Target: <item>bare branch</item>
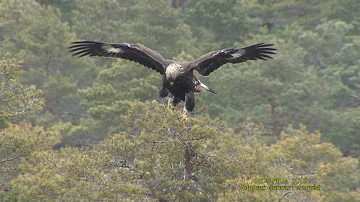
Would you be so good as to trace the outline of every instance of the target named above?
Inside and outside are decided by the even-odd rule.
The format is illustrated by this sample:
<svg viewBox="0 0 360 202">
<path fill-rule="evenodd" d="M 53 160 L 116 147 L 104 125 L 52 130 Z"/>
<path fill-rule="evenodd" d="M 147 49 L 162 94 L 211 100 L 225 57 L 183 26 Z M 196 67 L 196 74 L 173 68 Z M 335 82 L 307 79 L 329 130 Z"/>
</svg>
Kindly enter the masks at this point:
<svg viewBox="0 0 360 202">
<path fill-rule="evenodd" d="M 293 192 L 292 190 L 290 191 L 288 191 L 282 194 L 283 195 L 279 198 L 278 202 L 279 202 L 287 195 Z"/>
</svg>

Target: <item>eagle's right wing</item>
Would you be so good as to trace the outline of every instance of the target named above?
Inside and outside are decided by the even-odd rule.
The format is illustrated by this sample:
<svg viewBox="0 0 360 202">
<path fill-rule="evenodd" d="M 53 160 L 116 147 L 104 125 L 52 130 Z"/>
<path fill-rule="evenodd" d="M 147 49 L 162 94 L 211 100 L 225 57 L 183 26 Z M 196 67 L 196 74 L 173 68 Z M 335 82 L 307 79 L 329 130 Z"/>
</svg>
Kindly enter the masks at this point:
<svg viewBox="0 0 360 202">
<path fill-rule="evenodd" d="M 261 43 L 250 46 L 242 48 L 229 48 L 217 51 L 210 52 L 200 57 L 191 63 L 190 69 L 196 69 L 201 75 L 206 76 L 217 69 L 221 66 L 227 63 L 239 63 L 244 62 L 248 60 L 255 60 L 260 59 L 264 60 L 268 59 L 272 59 L 271 54 L 274 54 L 277 49 L 270 47 L 274 45 L 272 44 Z"/>
<path fill-rule="evenodd" d="M 91 41 L 75 41 L 77 42 L 72 42 L 72 46 L 69 47 L 71 53 L 72 51 L 74 56 L 82 57 L 87 55 L 90 56 L 111 57 L 115 57 L 133 61 L 152 69 L 158 72 L 163 75 L 165 73 L 165 69 L 167 65 L 167 61 L 158 53 L 144 46 L 136 44 L 128 44 L 124 43 L 118 44 L 111 44 L 99 42 Z"/>
</svg>

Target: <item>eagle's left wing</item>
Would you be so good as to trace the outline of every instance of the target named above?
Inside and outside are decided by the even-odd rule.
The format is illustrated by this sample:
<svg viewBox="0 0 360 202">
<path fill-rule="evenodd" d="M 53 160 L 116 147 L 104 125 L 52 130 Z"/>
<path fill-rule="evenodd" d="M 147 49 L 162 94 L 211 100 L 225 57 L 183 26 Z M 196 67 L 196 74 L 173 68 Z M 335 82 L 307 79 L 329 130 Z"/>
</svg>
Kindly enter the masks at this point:
<svg viewBox="0 0 360 202">
<path fill-rule="evenodd" d="M 272 51 L 278 50 L 270 47 L 274 45 L 272 44 L 261 43 L 243 48 L 230 48 L 224 49 L 220 51 L 214 51 L 206 54 L 193 61 L 189 68 L 196 69 L 201 75 L 206 76 L 224 64 L 229 63 L 239 63 L 244 62 L 248 60 L 255 60 L 260 59 L 265 60 L 268 58 L 273 59 L 269 54 L 276 54 Z"/>
<path fill-rule="evenodd" d="M 163 75 L 165 72 L 165 68 L 168 62 L 168 61 L 163 58 L 160 54 L 144 46 L 136 44 L 128 44 L 124 43 L 116 44 L 111 44 L 99 42 L 91 41 L 75 41 L 77 42 L 72 42 L 72 46 L 69 47 L 71 53 L 73 51 L 73 56 L 77 56 L 82 57 L 87 55 L 90 56 L 111 57 L 115 57 L 133 61 L 152 69 L 158 72 Z"/>
</svg>

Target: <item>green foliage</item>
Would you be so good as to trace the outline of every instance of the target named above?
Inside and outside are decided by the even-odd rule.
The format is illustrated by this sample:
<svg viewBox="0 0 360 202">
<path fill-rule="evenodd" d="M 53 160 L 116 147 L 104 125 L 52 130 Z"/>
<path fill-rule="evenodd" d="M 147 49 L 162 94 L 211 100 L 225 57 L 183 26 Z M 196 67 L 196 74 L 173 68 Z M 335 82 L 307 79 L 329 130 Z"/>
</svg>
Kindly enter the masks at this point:
<svg viewBox="0 0 360 202">
<path fill-rule="evenodd" d="M 286 1 L 282 0 L 273 0 L 271 1 L 257 0 L 245 1 L 243 5 L 251 17 L 255 16 L 261 18 L 270 30 L 283 27 L 285 25 L 294 24 L 298 24 L 307 29 L 311 30 L 319 24 L 327 20 L 339 20 L 346 21 L 355 25 L 359 24 L 359 17 L 352 14 L 356 13 L 356 6 L 359 6 L 359 2 L 355 0 L 351 0 L 341 3 L 336 0 L 322 1 L 311 1 L 311 2 L 295 0 Z M 352 31 L 355 33 L 360 29 L 356 26 Z"/>
<path fill-rule="evenodd" d="M 311 112 L 315 115 L 319 117 L 319 123 L 322 125 L 328 125 L 328 127 L 322 128 L 322 132 L 327 135 L 321 136 L 324 141 L 334 142 L 336 146 L 338 146 L 344 154 L 346 156 L 353 156 L 357 157 L 360 153 L 359 146 L 359 130 L 358 130 L 360 119 L 360 111 L 356 108 L 347 108 L 349 109 L 337 110 L 329 110 L 321 109 Z"/>
<path fill-rule="evenodd" d="M 359 138 L 358 125 L 358 110 L 359 102 L 358 98 L 359 90 L 359 79 L 356 72 L 359 72 L 359 59 L 355 56 L 360 54 L 360 50 L 356 37 L 349 35 L 350 30 L 354 27 L 352 24 L 343 21 L 335 20 L 331 20 L 318 25 L 315 30 L 309 31 L 305 31 L 301 28 L 297 26 L 291 26 L 292 31 L 287 37 L 297 41 L 302 48 L 307 49 L 307 53 L 304 58 L 304 65 L 315 68 L 317 76 L 318 86 L 322 86 L 315 91 L 318 98 L 314 99 L 315 103 L 312 107 L 308 107 L 307 112 L 309 116 L 308 121 L 304 121 L 309 128 L 321 130 L 325 134 L 322 138 L 333 143 L 341 148 L 345 155 L 351 155 L 358 156 L 358 144 L 355 140 Z M 314 88 L 315 84 L 311 84 L 309 89 Z"/>
<path fill-rule="evenodd" d="M 91 148 L 65 148 L 58 151 L 44 151 L 34 152 L 25 162 L 22 166 L 26 172 L 12 181 L 13 190 L 8 197 L 17 200 L 41 200 L 45 199 L 58 200 L 114 200 L 118 199 L 127 200 L 161 199 L 166 200 L 214 200 L 223 192 L 227 190 L 225 182 L 229 179 L 237 178 L 243 175 L 253 175 L 257 173 L 256 164 L 260 161 L 261 151 L 254 151 L 253 147 L 245 146 L 243 141 L 225 128 L 224 123 L 204 117 L 193 119 L 188 122 L 180 121 L 181 113 L 165 108 L 154 101 L 148 104 L 138 102 L 130 104 L 127 115 L 123 117 L 129 126 L 128 131 L 111 135 L 99 144 Z"/>
<path fill-rule="evenodd" d="M 209 119 L 208 117 L 199 117 L 188 122 L 179 121 L 181 116 L 180 111 L 165 110 L 155 102 L 152 102 L 151 108 L 141 103 L 133 105 L 130 109 L 129 114 L 126 118 L 133 132 L 129 134 L 125 133 L 113 140 L 120 149 L 118 155 L 120 155 L 137 168 L 144 174 L 144 178 L 148 187 L 157 198 L 168 200 L 186 200 L 190 198 L 197 200 L 211 200 L 217 198 L 219 194 L 226 190 L 225 181 L 243 175 L 248 175 L 256 172 L 255 166 L 258 160 L 259 153 L 252 151 L 247 148 L 242 148 L 243 142 L 226 129 L 223 123 Z"/>
<path fill-rule="evenodd" d="M 16 58 L 12 58 L 8 53 L 0 62 L 0 93 L 1 97 L 0 108 L 1 125 L 0 128 L 6 128 L 8 121 L 18 121 L 22 119 L 26 118 L 41 111 L 44 104 L 43 94 L 41 90 L 37 89 L 35 85 L 31 85 L 30 87 L 26 87 L 19 83 L 16 78 L 19 71 L 23 66 L 23 61 Z"/>
<path fill-rule="evenodd" d="M 4 19 L 1 29 L 4 34 L 4 39 L 3 46 L 4 50 L 20 55 L 24 61 L 23 64 L 24 68 L 19 73 L 19 80 L 22 84 L 35 85 L 43 91 L 45 99 L 44 111 L 49 112 L 54 115 L 52 123 L 59 121 L 59 116 L 63 113 L 71 111 L 75 114 L 81 112 L 78 106 L 79 98 L 77 95 L 77 88 L 85 85 L 89 76 L 85 63 L 73 60 L 67 51 L 67 47 L 73 36 L 67 23 L 61 22 L 61 14 L 59 10 L 54 10 L 51 6 L 43 7 L 34 1 L 20 1 L 6 0 L 0 6 L 0 12 Z M 69 121 L 75 118 L 68 115 L 65 120 Z M 74 68 L 77 66 L 82 66 L 86 68 Z"/>
<path fill-rule="evenodd" d="M 288 180 L 288 183 L 263 183 L 268 187 L 271 185 L 292 185 L 293 187 L 307 185 L 320 185 L 320 191 L 301 191 L 293 189 L 290 190 L 274 191 L 265 190 L 261 191 L 252 191 L 242 190 L 240 186 L 246 184 L 254 186 L 263 184 L 255 183 L 251 179 L 247 180 L 241 179 L 230 180 L 229 183 L 234 190 L 228 191 L 221 199 L 221 201 L 302 201 L 308 200 L 319 201 L 357 201 L 360 191 L 355 188 L 359 183 L 360 178 L 360 173 L 357 167 L 359 163 L 357 159 L 349 157 L 342 157 L 342 153 L 336 148 L 332 144 L 319 142 L 321 135 L 319 131 L 313 133 L 309 133 L 304 125 L 300 125 L 300 129 L 295 129 L 291 126 L 281 133 L 281 139 L 267 148 L 263 160 L 265 161 L 258 164 L 262 166 L 259 170 L 261 174 L 258 178 L 273 179 L 279 178 Z"/>
<path fill-rule="evenodd" d="M 135 182 L 131 182 L 133 174 L 126 169 L 117 167 L 105 150 L 95 149 L 91 150 L 74 148 L 67 148 L 57 152 L 46 151 L 34 153 L 25 164 L 27 171 L 25 175 L 20 175 L 17 179 L 13 181 L 14 185 L 14 195 L 8 196 L 23 200 L 50 200 L 68 200 L 73 201 L 92 200 L 114 200 L 119 199 L 125 200 L 130 197 L 134 199 L 140 199 L 144 190 Z"/>
<path fill-rule="evenodd" d="M 0 198 L 4 198 L 6 194 L 5 190 L 12 190 L 11 186 L 8 182 L 13 179 L 23 171 L 22 167 L 19 166 L 21 160 L 26 158 L 37 152 L 42 151 L 50 150 L 52 146 L 59 141 L 58 133 L 60 128 L 54 128 L 45 130 L 43 127 L 37 126 L 32 126 L 32 124 L 26 122 L 22 122 L 18 125 L 10 124 L 7 128 L 0 131 L 0 167 L 1 165 L 0 178 L 4 191 L 0 191 Z"/>
<path fill-rule="evenodd" d="M 186 22 L 191 25 L 194 31 L 196 37 L 200 38 L 202 33 L 202 27 L 203 27 L 215 34 L 215 41 L 220 43 L 224 46 L 231 46 L 237 41 L 243 41 L 247 37 L 248 33 L 254 32 L 261 23 L 255 19 L 248 17 L 244 11 L 242 5 L 236 1 L 232 0 L 210 0 L 208 1 L 188 1 L 185 5 L 184 10 L 184 14 Z"/>
<path fill-rule="evenodd" d="M 186 122 L 181 120 L 181 113 L 164 107 L 154 101 L 150 103 L 134 102 L 128 106 L 128 114 L 122 117 L 128 126 L 128 131 L 113 134 L 93 147 L 75 148 L 66 148 L 56 151 L 45 150 L 33 152 L 20 166 L 24 173 L 13 179 L 9 185 L 13 189 L 6 197 L 13 200 L 76 200 L 122 200 L 127 201 L 136 200 L 215 201 L 272 201 L 276 200 L 295 201 L 299 200 L 330 201 L 356 201 L 360 193 L 355 187 L 360 183 L 360 174 L 357 160 L 350 157 L 342 157 L 342 153 L 330 143 L 320 143 L 320 132 L 309 133 L 304 125 L 300 125 L 300 130 L 289 127 L 281 133 L 281 139 L 269 146 L 259 139 L 263 127 L 252 123 L 247 123 L 241 132 L 247 135 L 242 138 L 233 134 L 223 123 L 205 116 L 195 117 Z M 288 192 L 280 190 L 248 191 L 241 189 L 242 185 L 258 185 L 252 180 L 258 178 L 276 178 L 289 179 L 285 184 L 301 185 L 292 180 L 305 179 L 302 185 L 320 185 L 320 191 L 301 191 L 292 189 Z M 268 187 L 271 183 L 263 184 Z"/>
<path fill-rule="evenodd" d="M 105 0 L 100 2 L 96 1 L 76 1 L 77 8 L 74 12 L 72 29 L 76 32 L 78 38 L 83 39 L 88 39 L 113 42 L 140 43 L 159 52 L 166 58 L 170 58 L 179 54 L 181 50 L 192 52 L 190 41 L 191 33 L 188 26 L 184 23 L 179 10 L 172 8 L 170 3 L 166 0 L 147 0 L 139 2 L 128 0 L 115 1 L 109 0 Z"/>
<path fill-rule="evenodd" d="M 160 81 L 161 77 L 154 72 L 150 70 L 131 62 L 125 62 L 125 64 L 119 61 L 115 63 L 112 68 L 100 71 L 98 77 L 93 86 L 79 91 L 79 93 L 82 97 L 81 105 L 86 108 L 88 113 L 98 122 L 99 130 L 104 131 L 103 135 L 107 135 L 106 131 L 113 132 L 117 132 L 124 129 L 124 124 L 117 124 L 122 122 L 118 115 L 126 113 L 127 107 L 127 103 L 136 100 L 146 101 L 158 97 L 158 88 L 160 85 Z"/>
<path fill-rule="evenodd" d="M 38 2 L 44 7 L 49 6 L 49 5 L 55 8 L 61 9 L 60 10 L 62 14 L 62 19 L 66 21 L 70 21 L 72 12 L 76 7 L 75 6 L 75 1 L 63 0 L 36 0 L 36 2 Z"/>
</svg>

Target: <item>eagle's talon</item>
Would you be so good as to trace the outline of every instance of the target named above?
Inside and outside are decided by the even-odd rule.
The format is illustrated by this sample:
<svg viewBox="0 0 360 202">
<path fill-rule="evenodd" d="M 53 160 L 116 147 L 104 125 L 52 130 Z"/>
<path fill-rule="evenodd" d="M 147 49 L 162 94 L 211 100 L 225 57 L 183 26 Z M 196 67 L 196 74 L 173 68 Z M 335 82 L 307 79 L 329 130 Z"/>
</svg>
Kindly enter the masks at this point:
<svg viewBox="0 0 360 202">
<path fill-rule="evenodd" d="M 175 107 L 171 104 L 168 104 L 167 107 L 169 109 L 173 109 Z"/>
<path fill-rule="evenodd" d="M 188 116 L 184 114 L 181 115 L 181 120 L 185 122 L 189 121 L 188 120 Z"/>
</svg>

